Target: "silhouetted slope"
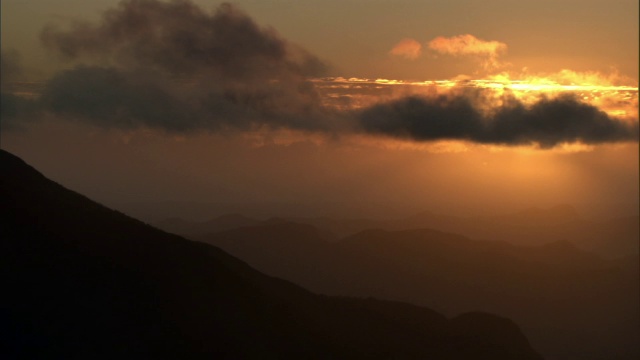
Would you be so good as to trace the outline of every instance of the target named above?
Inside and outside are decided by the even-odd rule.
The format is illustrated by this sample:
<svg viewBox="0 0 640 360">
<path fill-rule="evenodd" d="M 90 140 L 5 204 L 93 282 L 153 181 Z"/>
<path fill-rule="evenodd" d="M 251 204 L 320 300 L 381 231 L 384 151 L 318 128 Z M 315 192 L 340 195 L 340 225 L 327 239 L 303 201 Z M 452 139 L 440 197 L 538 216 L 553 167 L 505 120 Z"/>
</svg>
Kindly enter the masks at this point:
<svg viewBox="0 0 640 360">
<path fill-rule="evenodd" d="M 287 222 L 248 227 L 217 233 L 213 244 L 242 259 L 252 266 L 273 276 L 286 278 L 298 284 L 314 285 L 318 279 L 329 273 L 335 276 L 346 271 L 342 259 L 335 251 L 335 245 L 324 240 L 319 230 L 309 225 Z M 338 291 L 324 293 L 345 294 Z M 331 278 L 325 280 L 332 282 Z"/>
<path fill-rule="evenodd" d="M 155 226 L 168 232 L 185 236 L 196 235 L 223 231 L 248 226 L 252 226 L 260 224 L 259 220 L 246 217 L 239 214 L 228 214 L 217 217 L 205 222 L 193 222 L 178 218 L 171 218 L 158 222 Z"/>
<path fill-rule="evenodd" d="M 539 359 L 512 321 L 485 314 L 469 314 L 451 321 L 430 310 L 409 305 L 372 300 L 340 299 L 314 295 L 290 283 L 263 275 L 215 247 L 189 241 L 158 230 L 99 205 L 48 180 L 13 155 L 0 151 L 1 266 L 3 290 L 0 307 L 3 358 L 91 359 L 138 358 L 158 359 L 201 358 L 244 359 L 250 358 L 341 359 L 431 358 L 449 359 Z"/>
<path fill-rule="evenodd" d="M 474 309 L 503 315 L 516 320 L 538 348 L 562 359 L 593 359 L 623 354 L 627 351 L 638 356 L 636 338 L 640 322 L 638 307 L 638 272 L 628 261 L 606 261 L 579 249 L 569 242 L 562 241 L 536 246 L 518 246 L 500 241 L 476 241 L 463 236 L 427 229 L 398 231 L 366 230 L 335 243 L 323 241 L 309 226 L 289 223 L 276 226 L 255 226 L 213 234 L 201 239 L 217 245 L 268 274 L 285 278 L 315 291 L 331 295 L 372 296 L 428 306 L 451 315 Z"/>
<path fill-rule="evenodd" d="M 289 224 L 293 224 L 293 222 L 285 218 L 273 217 L 263 221 L 251 218 L 238 214 L 227 214 L 202 222 L 190 221 L 179 218 L 168 218 L 153 224 L 156 227 L 162 230 L 189 238 L 194 239 L 210 234 L 242 228 L 268 225 Z M 328 231 L 323 231 L 314 227 L 313 232 L 317 235 L 326 240 L 337 240 L 336 235 Z M 295 223 L 301 225 L 301 223 Z"/>
</svg>

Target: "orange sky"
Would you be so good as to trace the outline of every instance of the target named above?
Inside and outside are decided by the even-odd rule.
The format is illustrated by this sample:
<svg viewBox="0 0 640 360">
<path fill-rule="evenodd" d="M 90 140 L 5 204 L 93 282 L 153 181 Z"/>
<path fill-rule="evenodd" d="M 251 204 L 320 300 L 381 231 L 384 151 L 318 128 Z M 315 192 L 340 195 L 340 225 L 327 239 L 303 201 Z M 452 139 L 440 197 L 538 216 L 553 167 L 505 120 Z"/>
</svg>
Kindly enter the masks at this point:
<svg viewBox="0 0 640 360">
<path fill-rule="evenodd" d="M 63 116 L 56 109 L 30 113 L 16 129 L 3 117 L 2 148 L 15 152 L 63 184 L 109 204 L 133 200 L 264 201 L 304 202 L 308 201 L 397 202 L 424 208 L 451 210 L 452 203 L 476 209 L 507 204 L 515 208 L 536 205 L 638 202 L 638 134 L 602 142 L 598 134 L 583 135 L 594 143 L 554 142 L 544 148 L 501 135 L 454 135 L 454 140 L 438 137 L 418 123 L 386 123 L 395 116 L 407 116 L 404 99 L 411 96 L 469 101 L 481 114 L 497 111 L 509 97 L 526 107 L 571 93 L 571 105 L 584 104 L 638 130 L 638 1 L 392 1 L 243 1 L 235 2 L 260 26 L 270 26 L 295 54 L 295 58 L 283 58 L 268 75 L 257 69 L 244 74 L 259 91 L 282 91 L 285 96 L 261 104 L 257 116 L 276 116 L 271 120 L 250 120 L 249 125 L 226 124 L 221 129 L 197 122 L 185 132 L 176 130 L 174 123 L 110 124 L 111 118 L 96 120 Z M 2 51 L 17 54 L 22 71 L 14 77 L 3 74 L 3 91 L 37 98 L 50 79 L 81 63 L 104 66 L 106 59 L 125 70 L 149 60 L 123 50 L 127 47 L 77 48 L 88 53 L 66 61 L 60 53 L 63 30 L 49 31 L 43 47 L 41 31 L 48 23 L 64 30 L 73 19 L 81 18 L 97 24 L 102 10 L 113 7 L 118 1 L 2 1 Z M 225 90 L 241 91 L 234 80 L 208 70 L 207 62 L 194 62 L 194 76 L 167 87 L 164 78 L 155 79 L 157 87 L 182 101 L 190 101 L 214 79 L 223 79 Z M 315 57 L 328 68 L 322 75 L 291 68 L 289 61 L 315 61 Z M 450 105 L 418 101 L 420 114 L 432 114 L 432 107 Z M 363 132 L 351 117 L 370 122 L 371 112 L 379 125 L 364 124 Z M 208 1 L 193 1 L 210 12 L 217 6 Z M 227 49 L 235 54 L 246 54 L 241 46 Z M 299 89 L 310 80 L 314 91 Z M 308 111 L 308 117 L 298 120 L 298 111 Z M 555 134 L 537 135 L 533 139 L 545 139 Z M 482 114 L 480 122 L 493 118 Z M 389 113 L 389 119 L 375 117 Z"/>
<path fill-rule="evenodd" d="M 468 34 L 484 40 L 504 43 L 508 48 L 503 60 L 511 65 L 508 70 L 519 71 L 526 67 L 533 72 L 556 72 L 566 68 L 576 71 L 596 71 L 608 73 L 613 68 L 632 78 L 638 79 L 638 2 L 634 0 L 525 0 L 521 1 L 503 0 L 476 1 L 472 0 L 431 0 L 423 1 L 405 0 L 383 1 L 341 0 L 312 0 L 294 1 L 272 0 L 241 0 L 233 1 L 252 15 L 259 23 L 272 26 L 288 39 L 304 46 L 336 67 L 336 76 L 425 80 L 448 78 L 461 74 L 472 74 L 478 70 L 476 64 L 462 57 L 456 59 L 428 54 L 414 61 L 389 58 L 388 51 L 403 38 L 415 39 L 427 50 L 429 41 L 439 37 L 447 38 Z M 2 0 L 2 48 L 15 48 L 28 57 L 25 62 L 36 67 L 50 66 L 53 59 L 42 50 L 38 38 L 44 24 L 65 24 L 74 19 L 97 20 L 103 10 L 113 7 L 118 0 L 59 0 L 54 2 L 46 0 Z M 206 0 L 195 0 L 197 4 L 208 10 L 213 9 L 219 3 Z"/>
</svg>

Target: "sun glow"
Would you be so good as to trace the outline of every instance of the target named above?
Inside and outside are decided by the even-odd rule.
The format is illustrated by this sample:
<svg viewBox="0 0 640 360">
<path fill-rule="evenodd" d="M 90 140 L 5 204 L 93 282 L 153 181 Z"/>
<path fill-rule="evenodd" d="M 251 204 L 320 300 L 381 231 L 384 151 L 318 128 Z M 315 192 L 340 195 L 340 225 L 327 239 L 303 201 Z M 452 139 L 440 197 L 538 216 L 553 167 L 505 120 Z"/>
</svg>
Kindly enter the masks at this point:
<svg viewBox="0 0 640 360">
<path fill-rule="evenodd" d="M 565 94 L 569 94 L 586 103 L 594 106 L 611 116 L 630 121 L 638 121 L 638 84 L 629 85 L 634 81 L 615 74 L 607 76 L 596 73 L 580 73 L 567 70 L 555 74 L 535 76 L 526 74 L 516 78 L 506 73 L 490 76 L 485 79 L 470 79 L 466 78 L 449 80 L 408 81 L 382 78 L 374 79 L 335 77 L 321 78 L 312 80 L 324 96 L 324 104 L 330 107 L 344 109 L 356 109 L 368 106 L 380 101 L 386 101 L 406 95 L 430 95 L 443 94 L 453 91 L 486 90 L 482 95 L 488 99 L 492 99 L 490 106 L 499 105 L 505 96 L 511 96 L 525 104 L 530 104 L 544 97 L 550 98 Z"/>
<path fill-rule="evenodd" d="M 514 100 L 526 106 L 534 104 L 540 100 L 569 95 L 581 102 L 593 106 L 620 121 L 638 123 L 638 87 L 633 80 L 616 74 L 604 75 L 593 72 L 581 73 L 565 70 L 554 74 L 540 75 L 523 74 L 517 77 L 506 72 L 474 80 L 464 76 L 446 80 L 413 81 L 379 78 L 373 79 L 350 77 L 330 77 L 309 79 L 318 94 L 321 107 L 328 110 L 327 115 L 331 115 L 333 109 L 340 116 L 375 105 L 409 96 L 464 96 L 472 102 L 476 109 L 490 115 L 495 110 Z M 406 149 L 440 153 L 458 153 L 480 148 L 486 149 L 490 152 L 504 150 L 505 146 L 468 142 L 452 139 L 443 139 L 424 142 L 347 132 L 341 139 L 355 146 L 375 146 L 383 148 Z M 288 146 L 299 142 L 325 143 L 330 141 L 331 135 L 301 130 L 264 127 L 255 127 L 245 133 L 245 138 L 254 148 L 269 145 Z M 34 100 L 40 97 L 45 84 L 33 82 L 15 82 L 5 88 L 14 95 Z M 580 143 L 561 143 L 546 151 L 566 153 L 587 152 L 594 150 L 594 146 Z M 512 145 L 510 149 L 522 154 L 541 150 L 535 145 Z M 184 85 L 178 82 L 177 87 Z"/>
</svg>

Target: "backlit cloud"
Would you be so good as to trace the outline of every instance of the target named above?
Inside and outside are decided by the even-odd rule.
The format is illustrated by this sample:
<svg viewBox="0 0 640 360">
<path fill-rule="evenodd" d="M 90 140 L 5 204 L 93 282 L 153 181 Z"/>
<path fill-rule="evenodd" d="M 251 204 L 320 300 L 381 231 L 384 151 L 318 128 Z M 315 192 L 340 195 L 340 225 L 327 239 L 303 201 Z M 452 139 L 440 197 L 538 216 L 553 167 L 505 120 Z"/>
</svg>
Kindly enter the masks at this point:
<svg viewBox="0 0 640 360">
<path fill-rule="evenodd" d="M 222 4 L 211 13 L 206 12 L 191 1 L 124 0 L 115 8 L 104 13 L 99 24 L 73 23 L 70 29 L 60 29 L 49 26 L 42 31 L 41 38 L 46 46 L 70 58 L 85 62 L 93 60 L 97 63 L 129 68 L 137 66 L 161 70 L 172 74 L 186 76 L 196 74 L 209 73 L 223 80 L 241 81 L 258 77 L 269 78 L 276 76 L 312 75 L 317 76 L 322 74 L 326 67 L 320 60 L 303 49 L 283 39 L 274 29 L 261 27 L 242 11 L 231 4 Z"/>
<path fill-rule="evenodd" d="M 368 133 L 421 141 L 446 140 L 462 140 L 480 143 L 506 145 L 538 145 L 544 148 L 550 148 L 565 143 L 579 142 L 589 144 L 629 141 L 638 141 L 639 135 L 638 121 L 631 123 L 618 120 L 609 116 L 595 107 L 581 102 L 573 96 L 566 95 L 550 99 L 543 98 L 531 105 L 526 105 L 515 99 L 506 98 L 503 104 L 485 112 L 478 104 L 478 98 L 471 93 L 456 94 L 425 97 L 414 96 L 375 105 L 361 111 L 358 116 L 359 124 L 364 131 Z"/>
<path fill-rule="evenodd" d="M 489 68 L 498 66 L 497 57 L 506 52 L 507 48 L 507 44 L 497 41 L 486 41 L 469 34 L 465 34 L 451 37 L 438 37 L 432 40 L 428 44 L 430 49 L 440 54 L 456 56 L 476 56 L 483 59 L 483 65 Z"/>
<path fill-rule="evenodd" d="M 397 56 L 403 57 L 410 60 L 414 60 L 420 56 L 421 52 L 422 46 L 419 42 L 415 40 L 410 38 L 406 38 L 397 43 L 391 50 L 389 53 L 392 55 Z"/>
<path fill-rule="evenodd" d="M 42 98 L 44 107 L 66 117 L 79 117 L 102 126 L 125 128 L 149 127 L 184 132 L 199 130 L 244 129 L 263 125 L 301 129 L 323 127 L 323 123 L 314 120 L 320 110 L 315 89 L 306 79 L 310 76 L 322 75 L 328 66 L 304 49 L 283 39 L 275 30 L 258 26 L 250 17 L 233 5 L 223 4 L 209 14 L 190 1 L 124 0 L 115 8 L 106 12 L 98 24 L 74 23 L 69 29 L 45 28 L 40 36 L 46 46 L 81 65 L 55 75 L 45 87 Z"/>
<path fill-rule="evenodd" d="M 224 4 L 208 14 L 190 1 L 124 0 L 115 8 L 106 12 L 99 23 L 74 24 L 68 29 L 44 28 L 41 39 L 49 48 L 68 57 L 76 66 L 56 74 L 43 85 L 40 93 L 27 101 L 15 91 L 2 93 L 2 118 L 5 129 L 8 121 L 20 121 L 22 114 L 40 112 L 58 118 L 73 119 L 105 128 L 128 129 L 154 129 L 173 134 L 208 132 L 271 130 L 291 130 L 317 134 L 371 135 L 417 141 L 463 140 L 486 144 L 513 145 L 533 144 L 548 147 L 577 142 L 588 144 L 612 142 L 638 141 L 638 118 L 622 120 L 585 101 L 583 95 L 558 95 L 534 98 L 526 101 L 513 95 L 504 83 L 475 81 L 444 81 L 409 85 L 395 80 L 318 78 L 326 67 L 316 56 L 284 39 L 272 29 L 260 26 L 235 6 Z M 479 40 L 469 34 L 452 38 L 436 38 L 428 44 L 431 49 L 443 54 L 476 56 L 494 61 L 507 48 L 503 43 Z M 405 39 L 395 46 L 391 54 L 411 59 L 419 56 L 421 47 L 417 40 Z"/>
</svg>

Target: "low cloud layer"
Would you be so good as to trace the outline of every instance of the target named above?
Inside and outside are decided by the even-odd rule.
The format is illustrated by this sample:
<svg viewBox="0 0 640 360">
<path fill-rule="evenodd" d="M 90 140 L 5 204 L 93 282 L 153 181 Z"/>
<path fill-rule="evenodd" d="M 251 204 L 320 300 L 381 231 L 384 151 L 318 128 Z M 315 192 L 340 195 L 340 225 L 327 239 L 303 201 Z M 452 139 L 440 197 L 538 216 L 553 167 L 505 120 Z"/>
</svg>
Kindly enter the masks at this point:
<svg viewBox="0 0 640 360">
<path fill-rule="evenodd" d="M 581 142 L 591 144 L 624 141 L 638 141 L 638 123 L 625 123 L 611 118 L 605 113 L 592 106 L 580 102 L 574 97 L 566 96 L 550 99 L 543 99 L 528 107 L 515 99 L 489 112 L 479 110 L 468 97 L 463 95 L 451 96 L 442 95 L 431 97 L 411 97 L 373 106 L 359 113 L 358 117 L 361 128 L 368 133 L 422 141 L 449 139 L 491 144 L 514 145 L 522 145 L 537 144 L 544 148 L 549 148 L 565 142 Z"/>
<path fill-rule="evenodd" d="M 0 74 L 2 75 L 0 78 L 0 85 L 4 89 L 7 84 L 20 78 L 20 76 L 24 71 L 20 63 L 19 54 L 15 51 L 0 49 Z"/>
<path fill-rule="evenodd" d="M 37 105 L 33 100 L 14 94 L 14 85 L 16 81 L 19 81 L 24 73 L 24 70 L 20 62 L 20 57 L 16 51 L 9 51 L 2 49 L 0 53 L 0 118 L 2 121 L 2 126 L 6 129 L 10 129 L 18 125 L 13 120 L 19 117 L 23 119 L 33 113 Z"/>
<path fill-rule="evenodd" d="M 373 105 L 361 110 L 339 110 L 326 105 L 321 92 L 310 78 L 322 75 L 327 66 L 315 56 L 282 38 L 273 29 L 261 27 L 236 7 L 224 3 L 209 14 L 189 1 L 124 0 L 114 9 L 106 12 L 98 24 L 76 23 L 68 29 L 45 28 L 41 37 L 46 46 L 69 59 L 75 67 L 54 75 L 47 83 L 37 101 L 27 101 L 3 90 L 2 99 L 3 128 L 27 110 L 86 122 L 105 128 L 131 129 L 148 128 L 173 133 L 240 131 L 262 128 L 275 129 L 281 128 L 337 134 L 366 134 L 424 141 L 451 139 L 506 145 L 533 144 L 550 147 L 567 142 L 601 143 L 605 142 L 638 141 L 638 122 L 624 122 L 609 116 L 595 107 L 568 96 L 541 100 L 528 106 L 515 99 L 506 99 L 505 105 L 487 110 L 477 95 L 463 92 L 446 95 L 412 96 Z M 470 35 L 435 39 L 429 45 L 432 50 L 451 55 L 474 55 L 492 59 L 507 48 L 503 43 L 482 41 Z M 411 59 L 419 55 L 421 47 L 417 40 L 405 39 L 391 53 Z M 20 68 L 3 53 L 3 77 L 5 65 Z"/>
<path fill-rule="evenodd" d="M 185 133 L 203 131 L 247 130 L 257 126 L 268 126 L 272 128 L 289 128 L 301 130 L 324 130 L 328 124 L 320 120 L 323 112 L 318 103 L 316 94 L 312 86 L 301 82 L 294 88 L 292 83 L 282 82 L 259 84 L 242 84 L 222 87 L 183 83 L 156 76 L 152 73 L 125 71 L 114 68 L 90 67 L 82 66 L 58 74 L 47 83 L 40 99 L 42 109 L 63 117 L 89 122 L 99 126 L 126 129 L 135 129 L 143 127 L 171 132 Z"/>
</svg>

